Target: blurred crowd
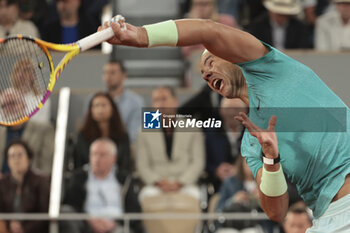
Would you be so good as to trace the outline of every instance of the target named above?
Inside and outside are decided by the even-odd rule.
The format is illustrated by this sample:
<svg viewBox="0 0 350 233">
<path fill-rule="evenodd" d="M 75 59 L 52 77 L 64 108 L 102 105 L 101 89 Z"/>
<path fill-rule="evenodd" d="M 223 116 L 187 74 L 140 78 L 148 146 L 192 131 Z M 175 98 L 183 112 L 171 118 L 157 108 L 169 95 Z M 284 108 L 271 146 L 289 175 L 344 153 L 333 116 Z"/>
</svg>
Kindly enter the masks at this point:
<svg viewBox="0 0 350 233">
<path fill-rule="evenodd" d="M 247 107 L 240 99 L 226 99 L 213 92 L 206 86 L 180 106 L 176 90 L 166 86 L 154 87 L 149 101 L 125 86 L 127 74 L 123 61 L 112 58 L 101 69 L 101 80 L 105 87 L 104 91 L 95 93 L 86 99 L 85 116 L 80 128 L 73 138 L 73 144 L 67 149 L 61 213 L 88 213 L 93 217 L 86 221 L 67 221 L 60 224 L 60 232 L 122 233 L 124 223 L 100 215 L 131 213 L 160 213 L 167 212 L 184 213 L 217 212 L 221 213 L 244 212 L 262 212 L 259 203 L 258 190 L 252 174 L 240 152 L 240 144 L 244 128 L 234 117 L 241 111 L 248 111 Z M 310 49 L 339 51 L 350 49 L 350 0 L 305 0 L 301 1 L 283 0 L 193 0 L 181 2 L 182 17 L 209 19 L 248 31 L 264 42 L 272 45 L 279 49 Z M 0 213 L 44 213 L 48 211 L 50 190 L 49 186 L 54 152 L 55 130 L 51 121 L 50 111 L 42 109 L 36 117 L 21 125 L 10 127 L 0 127 Z M 99 25 L 103 8 L 108 4 L 109 0 L 0 0 L 0 37 L 19 33 L 26 34 L 56 43 L 71 43 L 94 32 Z M 233 233 L 238 232 L 266 233 L 271 232 L 304 232 L 311 224 L 312 217 L 293 185 L 289 183 L 290 208 L 284 222 L 280 224 L 271 221 L 235 220 L 206 222 L 207 232 Z M 152 107 L 169 116 L 174 116 L 178 113 L 190 114 L 199 119 L 214 117 L 223 121 L 221 130 L 207 129 L 182 132 L 175 127 L 169 127 L 155 133 L 142 131 L 141 118 L 145 102 L 152 102 Z M 132 232 L 143 233 L 193 232 L 198 224 L 197 220 L 183 222 L 176 220 L 131 221 Z M 48 221 L 0 221 L 0 233 L 48 233 Z M 191 61 L 194 53 L 204 51 L 202 46 L 182 47 L 183 58 Z M 288 4 L 290 10 L 280 9 L 280 4 Z"/>
<path fill-rule="evenodd" d="M 263 0 L 183 0 L 179 2 L 181 10 L 178 17 L 209 19 L 248 31 L 261 40 L 279 49 L 297 49 L 314 48 L 318 50 L 327 50 L 335 51 L 346 50 L 350 48 L 349 36 L 350 32 L 349 26 L 350 12 L 349 0 Z M 71 43 L 94 32 L 101 23 L 101 17 L 104 7 L 110 4 L 110 0 L 52 0 L 0 0 L 0 37 L 15 34 L 24 34 L 42 38 L 47 41 L 57 43 Z M 200 47 L 191 47 L 182 49 L 184 57 L 188 58 L 193 50 Z"/>
</svg>

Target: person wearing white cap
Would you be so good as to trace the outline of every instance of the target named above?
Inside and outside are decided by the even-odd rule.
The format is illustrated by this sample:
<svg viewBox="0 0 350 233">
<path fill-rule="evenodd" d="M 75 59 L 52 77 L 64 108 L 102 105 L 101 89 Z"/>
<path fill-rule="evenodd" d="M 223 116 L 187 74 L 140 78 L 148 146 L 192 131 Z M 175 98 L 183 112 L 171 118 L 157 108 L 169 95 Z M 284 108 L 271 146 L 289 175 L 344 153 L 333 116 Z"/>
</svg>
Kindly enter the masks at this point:
<svg viewBox="0 0 350 233">
<path fill-rule="evenodd" d="M 297 187 L 299 193 L 309 208 L 313 210 L 314 226 L 306 232 L 349 233 L 350 225 L 350 123 L 350 110 L 340 98 L 309 68 L 284 54 L 273 47 L 260 41 L 250 34 L 209 20 L 190 19 L 170 20 L 140 27 L 125 23 L 123 19 L 110 24 L 115 34 L 108 42 L 115 44 L 139 47 L 174 46 L 184 46 L 202 44 L 207 49 L 202 56 L 201 65 L 202 77 L 212 89 L 227 98 L 239 98 L 249 106 L 249 119 L 245 112 L 236 117 L 246 128 L 242 141 L 241 151 L 247 162 L 256 180 L 259 191 L 260 205 L 270 219 L 282 222 L 288 210 L 288 196 L 286 180 L 283 171 Z M 279 120 L 271 113 L 271 108 L 277 110 L 286 110 L 288 114 L 277 115 Z M 105 29 L 110 25 L 107 21 L 99 30 Z"/>
<path fill-rule="evenodd" d="M 319 17 L 316 24 L 315 37 L 315 46 L 317 50 L 324 51 L 333 51 L 350 50 L 350 0 L 333 0 L 334 4 L 335 2 L 336 10 L 334 11 L 330 11 L 323 15 Z"/>
<path fill-rule="evenodd" d="M 312 40 L 310 31 L 306 25 L 295 16 L 302 11 L 302 6 L 300 0 L 265 0 L 263 3 L 268 10 L 267 14 L 262 14 L 248 25 L 247 30 L 249 32 L 261 40 L 273 46 L 278 49 L 287 49 L 308 48 L 312 48 Z"/>
</svg>

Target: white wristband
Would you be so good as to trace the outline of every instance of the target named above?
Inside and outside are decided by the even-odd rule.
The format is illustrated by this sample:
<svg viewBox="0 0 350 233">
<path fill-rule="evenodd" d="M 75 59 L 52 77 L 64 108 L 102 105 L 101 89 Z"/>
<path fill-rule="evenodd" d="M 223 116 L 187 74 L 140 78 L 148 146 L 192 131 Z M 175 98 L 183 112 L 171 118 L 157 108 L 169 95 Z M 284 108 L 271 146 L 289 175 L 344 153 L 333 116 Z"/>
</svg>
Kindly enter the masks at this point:
<svg viewBox="0 0 350 233">
<path fill-rule="evenodd" d="M 174 21 L 173 20 L 169 20 L 167 21 L 166 21 L 154 24 L 146 25 L 142 26 L 146 29 L 148 37 L 148 47 L 163 46 L 176 46 L 178 41 L 178 34 L 177 27 Z"/>
<path fill-rule="evenodd" d="M 280 164 L 280 168 L 278 171 L 274 172 L 267 171 L 263 165 L 263 168 L 261 180 L 260 187 L 261 192 L 265 194 L 266 196 L 275 197 L 283 195 L 287 190 L 287 185 L 285 177 L 283 173 L 282 167 Z"/>
</svg>

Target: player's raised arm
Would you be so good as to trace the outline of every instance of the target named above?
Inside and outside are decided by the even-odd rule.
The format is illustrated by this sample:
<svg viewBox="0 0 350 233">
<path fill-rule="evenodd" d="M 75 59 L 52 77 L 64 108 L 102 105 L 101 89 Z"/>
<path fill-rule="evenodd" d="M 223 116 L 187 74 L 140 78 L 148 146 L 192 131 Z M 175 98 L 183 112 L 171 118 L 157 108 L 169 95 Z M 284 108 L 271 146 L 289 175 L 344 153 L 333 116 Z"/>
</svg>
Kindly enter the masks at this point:
<svg viewBox="0 0 350 233">
<path fill-rule="evenodd" d="M 110 23 L 115 33 L 115 37 L 108 41 L 113 44 L 117 44 L 138 47 L 173 46 L 186 46 L 199 44 L 203 44 L 209 51 L 215 55 L 231 62 L 237 63 L 244 62 L 256 59 L 264 55 L 268 52 L 267 48 L 258 40 L 250 34 L 242 31 L 210 20 L 190 19 L 183 19 L 179 20 L 171 20 L 155 24 L 147 25 L 139 28 L 124 22 Z M 126 30 L 121 30 L 126 24 Z M 100 30 L 108 26 L 106 25 L 98 30 Z"/>
<path fill-rule="evenodd" d="M 240 116 L 236 116 L 235 119 L 240 121 L 248 130 L 251 135 L 257 138 L 262 148 L 264 155 L 263 159 L 264 163 L 263 167 L 258 170 L 256 177 L 256 181 L 259 188 L 259 193 L 260 205 L 269 218 L 275 221 L 282 222 L 288 210 L 289 195 L 288 195 L 286 182 L 281 165 L 279 161 L 279 157 L 277 137 L 275 132 L 276 116 L 272 116 L 269 122 L 269 127 L 265 130 L 260 128 L 250 121 L 249 117 L 244 113 L 240 113 Z"/>
</svg>

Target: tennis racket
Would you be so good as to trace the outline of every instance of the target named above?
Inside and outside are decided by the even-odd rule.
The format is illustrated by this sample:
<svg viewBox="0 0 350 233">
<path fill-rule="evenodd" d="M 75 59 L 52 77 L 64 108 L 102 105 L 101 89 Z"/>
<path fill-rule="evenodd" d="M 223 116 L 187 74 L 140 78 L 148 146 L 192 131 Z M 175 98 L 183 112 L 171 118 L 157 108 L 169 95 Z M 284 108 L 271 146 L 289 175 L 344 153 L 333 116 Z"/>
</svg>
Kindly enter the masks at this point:
<svg viewBox="0 0 350 233">
<path fill-rule="evenodd" d="M 85 51 L 111 38 L 114 34 L 112 28 L 110 28 L 97 32 L 74 43 L 70 44 L 56 44 L 47 42 L 39 39 L 21 35 L 12 36 L 4 38 L 0 38 L 0 125 L 11 126 L 22 124 L 40 110 L 49 97 L 58 78 L 67 64 L 76 56 L 81 52 Z M 63 52 L 67 52 L 55 68 L 49 50 Z M 116 22 L 124 19 L 122 16 L 118 15 L 110 20 Z"/>
</svg>

